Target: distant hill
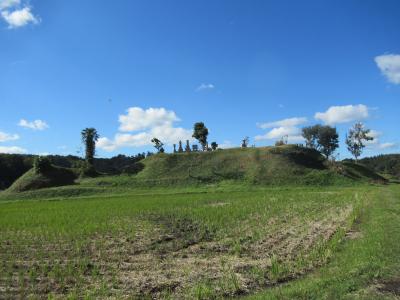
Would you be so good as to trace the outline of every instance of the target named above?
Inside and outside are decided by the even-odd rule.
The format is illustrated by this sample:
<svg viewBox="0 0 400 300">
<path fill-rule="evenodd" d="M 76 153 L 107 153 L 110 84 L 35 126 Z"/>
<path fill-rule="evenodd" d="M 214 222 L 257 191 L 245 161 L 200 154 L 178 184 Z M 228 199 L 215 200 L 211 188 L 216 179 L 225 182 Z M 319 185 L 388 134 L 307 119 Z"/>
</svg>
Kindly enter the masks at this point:
<svg viewBox="0 0 400 300">
<path fill-rule="evenodd" d="M 383 174 L 390 175 L 395 177 L 400 178 L 400 154 L 387 154 L 383 155 L 379 155 L 377 156 L 364 158 L 359 161 L 362 164 L 378 173 Z"/>
</svg>

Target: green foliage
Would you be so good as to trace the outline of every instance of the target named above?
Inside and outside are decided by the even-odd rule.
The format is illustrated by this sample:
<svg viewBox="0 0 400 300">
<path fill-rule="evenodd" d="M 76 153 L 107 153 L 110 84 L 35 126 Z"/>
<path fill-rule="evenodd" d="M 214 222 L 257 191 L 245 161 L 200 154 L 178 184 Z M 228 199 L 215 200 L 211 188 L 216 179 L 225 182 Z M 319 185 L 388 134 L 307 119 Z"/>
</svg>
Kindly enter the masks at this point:
<svg viewBox="0 0 400 300">
<path fill-rule="evenodd" d="M 37 174 L 44 174 L 52 169 L 51 163 L 49 159 L 45 156 L 38 156 L 34 158 L 33 166 L 34 172 Z"/>
<path fill-rule="evenodd" d="M 386 154 L 384 155 L 380 155 L 372 157 L 363 158 L 359 160 L 359 163 L 366 166 L 371 169 L 378 173 L 385 174 L 395 177 L 400 178 L 400 154 Z"/>
<path fill-rule="evenodd" d="M 86 128 L 82 130 L 81 135 L 82 141 L 85 147 L 85 159 L 88 164 L 92 166 L 93 166 L 95 153 L 96 142 L 97 142 L 99 138 L 99 134 L 98 134 L 96 129 L 94 128 Z"/>
<path fill-rule="evenodd" d="M 316 125 L 302 128 L 302 136 L 305 138 L 307 147 L 316 149 L 326 156 L 325 157 L 329 158 L 339 146 L 339 136 L 336 129 L 330 126 L 323 126 L 318 124 Z"/>
<path fill-rule="evenodd" d="M 217 150 L 218 146 L 218 145 L 215 141 L 211 143 L 211 148 L 213 151 Z"/>
<path fill-rule="evenodd" d="M 357 162 L 358 158 L 362 153 L 362 152 L 366 145 L 364 144 L 368 141 L 372 141 L 373 137 L 369 136 L 370 130 L 365 128 L 363 124 L 361 123 L 355 123 L 352 128 L 350 128 L 345 140 L 347 147 L 348 150 L 355 158 Z"/>
<path fill-rule="evenodd" d="M 203 122 L 198 122 L 194 124 L 193 135 L 191 136 L 198 140 L 201 145 L 203 149 L 203 151 L 207 150 L 207 144 L 208 130 L 206 126 L 205 126 Z"/>
<path fill-rule="evenodd" d="M 33 161 L 33 156 L 29 155 L 9 154 L 0 154 L 0 190 L 8 188 L 14 181 L 28 171 L 32 167 Z"/>
</svg>

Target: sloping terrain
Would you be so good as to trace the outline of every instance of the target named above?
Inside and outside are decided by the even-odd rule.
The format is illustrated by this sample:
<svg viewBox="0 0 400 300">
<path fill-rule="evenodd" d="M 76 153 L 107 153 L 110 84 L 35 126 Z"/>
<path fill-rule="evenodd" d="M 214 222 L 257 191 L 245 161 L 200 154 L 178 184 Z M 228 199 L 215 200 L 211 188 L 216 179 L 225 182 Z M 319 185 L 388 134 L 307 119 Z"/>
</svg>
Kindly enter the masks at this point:
<svg viewBox="0 0 400 300">
<path fill-rule="evenodd" d="M 41 190 L 39 197 L 42 193 L 61 195 L 76 195 L 103 192 L 117 192 L 122 189 L 126 190 L 139 188 L 205 186 L 212 184 L 281 186 L 299 186 L 310 185 L 315 186 L 338 185 L 351 185 L 357 183 L 383 183 L 387 180 L 365 166 L 351 162 L 328 163 L 318 151 L 293 145 L 284 146 L 242 149 L 238 148 L 208 152 L 197 152 L 153 155 L 133 165 L 135 170 L 132 174 L 105 176 L 100 176 L 96 178 L 86 178 L 79 181 L 80 185 L 52 191 Z M 48 187 L 55 187 L 72 184 L 75 177 L 70 169 L 56 167 L 45 175 L 39 175 L 29 171 L 15 182 L 7 191 L 7 193 L 31 191 Z M 5 195 L 0 195 L 0 199 L 5 199 Z M 31 193 L 29 197 L 37 197 Z"/>
<path fill-rule="evenodd" d="M 282 184 L 287 185 L 325 185 L 357 181 L 380 180 L 385 180 L 373 172 L 360 165 L 355 165 L 350 163 L 342 165 L 338 168 L 329 167 L 322 155 L 317 150 L 291 145 L 284 146 L 240 149 L 238 148 L 208 152 L 183 153 L 169 154 L 160 154 L 149 157 L 142 161 L 146 168 L 135 177 L 139 180 L 151 182 L 158 185 L 162 184 L 171 185 L 178 184 L 219 182 L 225 180 L 239 180 L 251 184 L 278 185 Z"/>
<path fill-rule="evenodd" d="M 76 176 L 73 171 L 66 168 L 54 167 L 54 165 L 51 169 L 39 174 L 35 172 L 33 168 L 31 169 L 18 179 L 6 190 L 8 193 L 29 191 L 38 189 L 68 185 L 73 185 L 76 178 Z"/>
</svg>

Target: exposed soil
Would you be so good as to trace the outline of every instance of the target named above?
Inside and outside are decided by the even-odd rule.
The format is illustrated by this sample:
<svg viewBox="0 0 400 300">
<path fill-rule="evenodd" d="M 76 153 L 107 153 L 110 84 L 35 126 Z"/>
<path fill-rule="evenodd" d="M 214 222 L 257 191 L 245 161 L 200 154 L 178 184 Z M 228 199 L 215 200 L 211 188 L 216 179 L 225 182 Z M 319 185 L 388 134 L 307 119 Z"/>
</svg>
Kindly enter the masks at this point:
<svg viewBox="0 0 400 300">
<path fill-rule="evenodd" d="M 265 236 L 255 239 L 250 229 L 243 225 L 243 230 L 248 230 L 248 234 L 237 241 L 231 236 L 218 240 L 214 231 L 188 219 L 176 219 L 169 217 L 153 215 L 145 222 L 135 221 L 135 231 L 129 236 L 125 229 L 120 232 L 93 236 L 78 245 L 72 241 L 47 242 L 40 239 L 33 240 L 28 237 L 23 238 L 26 244 L 17 244 L 11 241 L 0 246 L 2 263 L 5 270 L 9 270 L 8 263 L 13 264 L 11 273 L 0 275 L 0 295 L 19 296 L 26 296 L 32 293 L 46 299 L 49 292 L 64 296 L 73 290 L 101 290 L 103 286 L 109 297 L 125 298 L 138 297 L 162 298 L 172 294 L 174 299 L 197 297 L 203 287 L 210 289 L 215 296 L 234 296 L 249 293 L 282 280 L 295 277 L 319 264 L 318 260 L 307 260 L 311 249 L 329 240 L 344 223 L 352 212 L 352 206 L 341 209 L 332 209 L 324 214 L 324 218 L 316 220 L 303 220 L 292 218 L 271 219 L 265 226 Z M 398 293 L 399 289 L 398 282 L 385 284 L 385 289 Z M 305 266 L 292 268 L 300 256 L 308 262 Z"/>
<path fill-rule="evenodd" d="M 393 295 L 400 296 L 400 279 L 392 279 L 394 280 L 387 281 L 379 285 L 377 289 L 381 292 L 395 294 Z"/>
</svg>

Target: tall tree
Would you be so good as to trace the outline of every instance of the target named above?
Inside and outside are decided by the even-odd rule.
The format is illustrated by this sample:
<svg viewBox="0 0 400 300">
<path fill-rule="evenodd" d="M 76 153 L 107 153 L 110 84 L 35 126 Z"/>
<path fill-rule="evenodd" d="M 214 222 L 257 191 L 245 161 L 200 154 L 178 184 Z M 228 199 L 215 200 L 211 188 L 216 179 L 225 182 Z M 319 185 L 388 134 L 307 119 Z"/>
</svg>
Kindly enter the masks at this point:
<svg viewBox="0 0 400 300">
<path fill-rule="evenodd" d="M 319 151 L 328 158 L 330 157 L 339 146 L 339 136 L 337 132 L 336 128 L 328 126 L 323 126 L 318 124 L 311 126 L 302 128 L 302 135 L 306 141 L 306 147 L 313 148 Z"/>
<path fill-rule="evenodd" d="M 157 138 L 154 137 L 151 141 L 153 144 L 154 142 L 154 147 L 157 149 L 158 153 L 164 153 L 164 147 L 163 149 L 164 144 Z"/>
<path fill-rule="evenodd" d="M 96 129 L 94 128 L 86 128 L 82 130 L 81 135 L 82 141 L 85 147 L 85 159 L 87 163 L 90 167 L 92 167 L 94 162 L 95 151 L 96 143 L 99 138 L 99 134 L 98 134 Z"/>
<path fill-rule="evenodd" d="M 192 137 L 193 137 L 198 140 L 202 147 L 203 151 L 207 150 L 207 144 L 208 130 L 206 126 L 205 126 L 203 122 L 198 122 L 194 124 L 194 131 Z"/>
<path fill-rule="evenodd" d="M 358 157 L 361 156 L 363 150 L 366 145 L 367 140 L 368 141 L 372 141 L 373 137 L 369 136 L 370 130 L 365 128 L 363 124 L 361 122 L 357 122 L 359 123 L 354 124 L 352 128 L 350 128 L 348 133 L 346 136 L 346 141 L 347 148 L 352 155 L 354 156 L 356 161 L 358 161 Z"/>
<path fill-rule="evenodd" d="M 317 142 L 319 146 L 319 151 L 323 154 L 328 158 L 332 155 L 339 146 L 339 136 L 336 128 L 328 126 L 321 126 L 320 130 L 319 131 L 318 138 Z"/>
<path fill-rule="evenodd" d="M 302 128 L 302 135 L 306 142 L 306 147 L 311 148 L 317 149 L 318 144 L 317 146 L 318 135 L 320 130 L 322 126 L 318 124 L 317 125 L 311 126 L 306 127 Z"/>
</svg>

